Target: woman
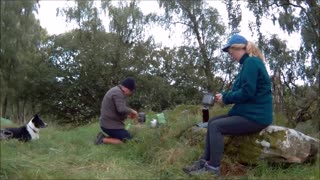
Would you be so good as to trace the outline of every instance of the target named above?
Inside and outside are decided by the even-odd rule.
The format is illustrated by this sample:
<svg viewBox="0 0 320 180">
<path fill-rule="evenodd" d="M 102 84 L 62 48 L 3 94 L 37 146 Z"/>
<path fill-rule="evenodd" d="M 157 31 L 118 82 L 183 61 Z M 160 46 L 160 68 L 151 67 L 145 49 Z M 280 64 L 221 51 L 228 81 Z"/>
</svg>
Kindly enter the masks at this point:
<svg viewBox="0 0 320 180">
<path fill-rule="evenodd" d="M 273 120 L 272 113 L 272 101 L 271 82 L 268 73 L 264 64 L 265 59 L 261 52 L 252 42 L 248 42 L 245 38 L 235 33 L 229 40 L 226 46 L 222 50 L 229 53 L 234 60 L 240 63 L 241 68 L 233 84 L 231 91 L 219 93 L 215 95 L 215 101 L 222 104 L 234 104 L 231 110 L 225 115 L 215 117 L 209 120 L 206 138 L 206 144 L 204 153 L 202 157 L 192 165 L 185 168 L 183 170 L 190 174 L 196 174 L 209 173 L 220 176 L 220 168 L 224 147 L 224 135 L 233 135 L 231 136 L 246 135 L 252 133 L 257 133 L 271 124 Z"/>
</svg>

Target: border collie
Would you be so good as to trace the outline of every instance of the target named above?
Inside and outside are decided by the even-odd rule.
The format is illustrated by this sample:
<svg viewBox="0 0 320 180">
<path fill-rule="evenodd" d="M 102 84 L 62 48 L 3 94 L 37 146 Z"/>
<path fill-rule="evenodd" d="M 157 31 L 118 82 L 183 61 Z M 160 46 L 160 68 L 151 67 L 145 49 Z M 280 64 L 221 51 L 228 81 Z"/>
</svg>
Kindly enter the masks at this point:
<svg viewBox="0 0 320 180">
<path fill-rule="evenodd" d="M 1 129 L 0 136 L 1 137 L 0 139 L 18 139 L 18 140 L 26 142 L 31 140 L 35 140 L 39 139 L 39 134 L 40 128 L 44 128 L 48 126 L 47 125 L 37 114 L 25 125 L 20 127 L 14 128 L 7 128 Z"/>
</svg>

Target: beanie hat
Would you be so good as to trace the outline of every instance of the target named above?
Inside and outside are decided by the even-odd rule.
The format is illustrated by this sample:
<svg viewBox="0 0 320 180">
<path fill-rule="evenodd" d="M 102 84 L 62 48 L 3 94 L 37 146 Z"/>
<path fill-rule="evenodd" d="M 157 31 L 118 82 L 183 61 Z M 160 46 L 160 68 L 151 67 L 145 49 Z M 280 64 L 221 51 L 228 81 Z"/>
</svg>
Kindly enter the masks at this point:
<svg viewBox="0 0 320 180">
<path fill-rule="evenodd" d="M 131 91 L 133 91 L 135 88 L 135 80 L 131 77 L 129 77 L 125 79 L 121 82 L 121 85 L 127 88 Z"/>
<path fill-rule="evenodd" d="M 228 52 L 229 47 L 233 45 L 234 44 L 243 44 L 247 45 L 248 41 L 242 36 L 237 34 L 234 34 L 229 40 L 222 50 L 225 52 Z"/>
</svg>

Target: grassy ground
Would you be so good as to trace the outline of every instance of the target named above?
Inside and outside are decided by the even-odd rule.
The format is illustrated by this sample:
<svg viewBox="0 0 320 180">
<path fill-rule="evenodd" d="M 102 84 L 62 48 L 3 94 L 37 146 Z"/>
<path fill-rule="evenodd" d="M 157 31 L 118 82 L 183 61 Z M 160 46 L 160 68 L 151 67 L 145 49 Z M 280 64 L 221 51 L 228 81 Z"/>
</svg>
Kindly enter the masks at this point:
<svg viewBox="0 0 320 180">
<path fill-rule="evenodd" d="M 62 128 L 54 125 L 40 131 L 40 140 L 27 143 L 22 143 L 15 140 L 5 141 L 0 142 L 1 148 L 1 165 L 0 178 L 3 179 L 195 179 L 212 178 L 207 175 L 195 177 L 190 177 L 183 172 L 182 168 L 186 165 L 197 159 L 202 152 L 202 148 L 195 146 L 187 146 L 180 141 L 179 137 L 184 130 L 197 122 L 201 119 L 199 112 L 196 107 L 188 106 L 182 106 L 172 111 L 165 112 L 167 119 L 167 124 L 157 128 L 151 128 L 146 124 L 135 124 L 129 129 L 135 137 L 135 139 L 119 146 L 109 145 L 103 145 L 97 146 L 93 144 L 94 139 L 99 130 L 98 123 L 94 123 L 89 125 L 71 129 Z M 228 179 L 320 179 L 319 168 L 319 160 L 314 164 L 292 165 L 288 166 L 272 165 L 262 162 L 254 167 L 249 167 L 232 162 L 226 157 L 224 157 L 223 168 L 223 178 Z M 221 113 L 225 110 L 218 109 L 213 110 L 218 113 Z"/>
</svg>

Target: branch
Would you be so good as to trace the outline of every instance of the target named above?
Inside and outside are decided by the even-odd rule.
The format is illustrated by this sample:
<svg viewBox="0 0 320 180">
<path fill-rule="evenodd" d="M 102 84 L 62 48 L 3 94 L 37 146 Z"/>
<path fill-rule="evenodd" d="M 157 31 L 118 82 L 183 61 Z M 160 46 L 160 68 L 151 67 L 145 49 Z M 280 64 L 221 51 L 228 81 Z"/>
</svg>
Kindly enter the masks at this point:
<svg viewBox="0 0 320 180">
<path fill-rule="evenodd" d="M 164 21 L 165 22 L 171 24 L 175 24 L 173 25 L 180 24 L 185 25 L 189 27 L 193 28 L 192 24 L 189 24 L 185 22 L 179 21 L 166 21 L 168 22 Z"/>
<path fill-rule="evenodd" d="M 299 98 L 299 96 L 295 94 L 290 86 L 290 84 L 286 81 L 285 80 L 285 76 L 281 71 L 281 75 L 283 78 L 283 82 L 289 90 L 292 95 L 296 98 Z M 296 85 L 292 83 L 291 84 L 296 87 Z"/>
<path fill-rule="evenodd" d="M 269 8 L 273 5 L 276 5 L 278 7 L 288 6 L 292 6 L 298 8 L 302 9 L 301 10 L 306 16 L 315 34 L 318 34 L 319 37 L 319 35 L 316 31 L 317 28 L 318 30 L 317 25 L 317 23 L 314 24 L 312 21 L 312 19 L 306 9 L 300 5 L 294 4 L 289 1 L 287 1 L 281 4 L 277 4 L 276 2 L 272 4 L 266 6 Z M 309 6 L 313 7 L 316 5 L 311 5 Z"/>
</svg>

